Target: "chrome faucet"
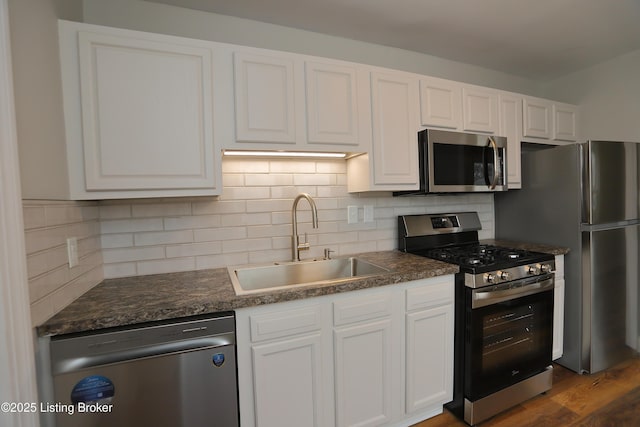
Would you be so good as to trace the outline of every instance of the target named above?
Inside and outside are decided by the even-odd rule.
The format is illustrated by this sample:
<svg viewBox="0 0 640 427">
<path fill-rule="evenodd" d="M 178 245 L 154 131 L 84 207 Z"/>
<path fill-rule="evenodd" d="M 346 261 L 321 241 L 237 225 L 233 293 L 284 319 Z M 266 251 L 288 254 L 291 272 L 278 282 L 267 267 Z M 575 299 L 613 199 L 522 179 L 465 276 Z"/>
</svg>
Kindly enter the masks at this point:
<svg viewBox="0 0 640 427">
<path fill-rule="evenodd" d="M 305 198 L 310 204 L 312 212 L 312 222 L 313 228 L 318 228 L 317 209 L 314 201 L 308 193 L 300 193 L 294 200 L 291 213 L 292 213 L 292 261 L 300 261 L 300 250 L 309 250 L 310 246 L 307 240 L 305 232 L 305 242 L 300 244 L 300 239 L 297 233 L 297 206 L 300 199 Z"/>
</svg>

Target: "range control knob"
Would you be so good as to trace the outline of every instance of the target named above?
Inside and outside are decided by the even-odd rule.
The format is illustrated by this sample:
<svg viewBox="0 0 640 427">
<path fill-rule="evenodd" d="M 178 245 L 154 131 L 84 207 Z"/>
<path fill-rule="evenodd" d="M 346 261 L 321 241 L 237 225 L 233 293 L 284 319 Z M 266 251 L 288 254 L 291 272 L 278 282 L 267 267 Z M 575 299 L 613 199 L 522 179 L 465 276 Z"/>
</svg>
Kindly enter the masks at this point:
<svg viewBox="0 0 640 427">
<path fill-rule="evenodd" d="M 484 279 L 486 283 L 494 283 L 496 279 L 496 275 L 492 273 L 485 273 L 484 275 Z"/>
<path fill-rule="evenodd" d="M 538 266 L 530 265 L 526 267 L 526 270 L 528 274 L 533 275 L 539 274 L 540 270 L 540 269 Z"/>
<path fill-rule="evenodd" d="M 538 264 L 537 266 L 540 270 L 543 273 L 547 273 L 551 271 L 551 266 L 548 264 Z"/>
<path fill-rule="evenodd" d="M 511 276 L 509 272 L 505 271 L 498 271 L 497 273 L 497 277 L 500 279 L 505 281 L 510 280 Z"/>
</svg>

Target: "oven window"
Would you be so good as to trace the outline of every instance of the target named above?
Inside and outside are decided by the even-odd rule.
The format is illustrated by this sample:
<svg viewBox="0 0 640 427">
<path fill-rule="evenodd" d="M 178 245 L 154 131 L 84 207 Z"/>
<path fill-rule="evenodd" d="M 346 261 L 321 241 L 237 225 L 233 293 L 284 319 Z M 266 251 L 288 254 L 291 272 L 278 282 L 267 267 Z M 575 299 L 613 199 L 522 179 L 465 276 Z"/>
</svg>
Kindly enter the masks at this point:
<svg viewBox="0 0 640 427">
<path fill-rule="evenodd" d="M 540 372 L 551 364 L 553 316 L 553 290 L 543 292 L 475 309 L 467 308 L 466 336 L 468 340 L 465 353 L 465 369 L 468 374 L 465 378 L 465 395 L 472 400 L 476 400 Z M 472 291 L 468 290 L 467 294 L 469 299 Z"/>
<path fill-rule="evenodd" d="M 489 186 L 493 178 L 494 170 L 493 150 L 489 147 L 439 143 L 435 142 L 433 145 L 433 155 L 434 185 L 441 185 Z M 499 147 L 499 157 L 501 162 L 504 155 L 504 149 Z M 504 185 L 502 174 L 497 185 Z"/>
</svg>

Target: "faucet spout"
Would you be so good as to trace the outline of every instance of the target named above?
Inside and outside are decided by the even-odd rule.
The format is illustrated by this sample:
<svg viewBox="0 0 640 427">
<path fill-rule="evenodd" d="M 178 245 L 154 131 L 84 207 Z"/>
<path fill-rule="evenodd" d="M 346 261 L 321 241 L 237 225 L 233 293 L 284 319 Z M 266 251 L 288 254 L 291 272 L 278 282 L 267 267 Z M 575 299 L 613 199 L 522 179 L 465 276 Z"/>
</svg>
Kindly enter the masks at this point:
<svg viewBox="0 0 640 427">
<path fill-rule="evenodd" d="M 312 222 L 313 228 L 318 228 L 317 209 L 314 201 L 308 193 L 300 193 L 294 200 L 291 213 L 292 217 L 292 261 L 300 261 L 300 250 L 307 250 L 311 247 L 308 242 L 300 243 L 300 241 L 297 230 L 297 208 L 299 201 L 303 198 L 307 200 L 311 208 L 312 216 Z"/>
</svg>

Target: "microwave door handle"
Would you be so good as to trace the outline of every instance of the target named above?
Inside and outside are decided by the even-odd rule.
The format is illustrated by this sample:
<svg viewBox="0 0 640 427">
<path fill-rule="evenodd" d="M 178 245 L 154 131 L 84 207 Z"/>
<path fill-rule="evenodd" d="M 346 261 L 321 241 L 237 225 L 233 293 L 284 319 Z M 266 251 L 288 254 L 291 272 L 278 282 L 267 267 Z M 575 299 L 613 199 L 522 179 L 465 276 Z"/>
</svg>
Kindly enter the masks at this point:
<svg viewBox="0 0 640 427">
<path fill-rule="evenodd" d="M 490 145 L 493 151 L 494 163 L 494 176 L 489 189 L 493 190 L 497 186 L 499 179 L 499 155 L 497 145 L 494 139 L 489 135 L 487 145 Z"/>
</svg>

